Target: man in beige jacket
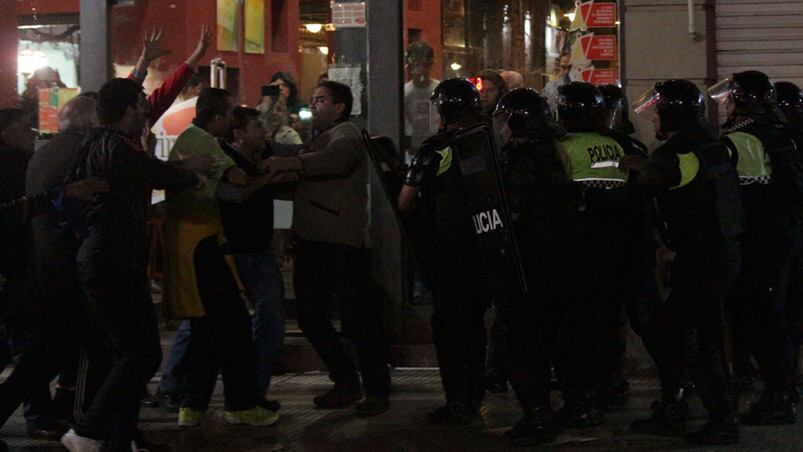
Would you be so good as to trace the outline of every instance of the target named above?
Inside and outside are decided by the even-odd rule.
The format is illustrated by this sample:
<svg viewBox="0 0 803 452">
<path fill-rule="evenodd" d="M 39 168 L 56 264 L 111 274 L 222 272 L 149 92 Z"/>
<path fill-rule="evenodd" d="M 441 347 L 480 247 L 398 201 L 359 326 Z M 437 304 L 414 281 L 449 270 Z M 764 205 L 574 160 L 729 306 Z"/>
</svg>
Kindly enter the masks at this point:
<svg viewBox="0 0 803 452">
<path fill-rule="evenodd" d="M 348 121 L 352 109 L 353 99 L 349 86 L 325 80 L 315 90 L 311 106 L 314 126 L 318 134 L 311 144 L 311 148 L 297 157 L 273 158 L 267 162 L 271 172 L 295 171 L 301 176 L 295 191 L 293 229 L 297 244 L 294 274 L 294 285 L 300 327 L 328 368 L 334 388 L 313 400 L 318 408 L 338 408 L 350 406 L 362 398 L 364 388 L 366 397 L 354 408 L 358 415 L 375 415 L 387 410 L 390 381 L 385 346 L 381 331 L 379 302 L 369 296 L 369 255 L 367 239 L 368 211 L 368 190 L 367 155 L 358 129 Z M 344 328 L 354 341 L 362 377 L 362 388 L 357 369 L 348 356 L 327 314 L 335 293 L 342 304 L 341 310 Z"/>
</svg>

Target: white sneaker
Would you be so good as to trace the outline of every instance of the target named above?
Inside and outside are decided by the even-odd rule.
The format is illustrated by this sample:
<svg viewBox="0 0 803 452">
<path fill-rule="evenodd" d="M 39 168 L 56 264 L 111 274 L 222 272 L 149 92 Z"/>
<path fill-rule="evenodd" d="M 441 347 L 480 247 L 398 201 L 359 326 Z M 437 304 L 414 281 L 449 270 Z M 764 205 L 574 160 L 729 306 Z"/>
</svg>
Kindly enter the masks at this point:
<svg viewBox="0 0 803 452">
<path fill-rule="evenodd" d="M 61 437 L 61 443 L 71 452 L 101 452 L 103 444 L 104 442 L 90 438 L 77 435 L 73 428 L 71 429 Z"/>
</svg>

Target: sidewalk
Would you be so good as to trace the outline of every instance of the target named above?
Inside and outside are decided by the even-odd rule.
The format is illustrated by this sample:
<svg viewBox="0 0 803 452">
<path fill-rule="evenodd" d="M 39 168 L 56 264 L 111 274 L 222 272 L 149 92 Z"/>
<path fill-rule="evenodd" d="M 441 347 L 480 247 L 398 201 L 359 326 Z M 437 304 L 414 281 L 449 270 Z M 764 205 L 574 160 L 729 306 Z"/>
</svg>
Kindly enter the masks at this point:
<svg viewBox="0 0 803 452">
<path fill-rule="evenodd" d="M 350 409 L 327 411 L 313 409 L 311 398 L 329 387 L 328 377 L 321 373 L 275 376 L 270 396 L 282 403 L 281 420 L 275 426 L 260 428 L 229 427 L 222 422 L 222 386 L 218 383 L 210 411 L 201 428 L 193 430 L 178 429 L 175 416 L 159 409 L 142 408 L 139 425 L 150 442 L 171 444 L 173 451 L 201 452 L 312 451 L 456 451 L 509 450 L 503 434 L 518 418 L 519 412 L 513 393 L 487 395 L 481 421 L 469 427 L 435 427 L 424 424 L 425 413 L 443 403 L 437 369 L 395 369 L 392 374 L 393 381 L 392 406 L 389 412 L 370 418 L 356 418 Z M 567 431 L 558 438 L 557 444 L 538 448 L 562 450 L 658 450 L 687 449 L 681 440 L 659 438 L 631 433 L 627 429 L 632 420 L 648 415 L 649 404 L 658 394 L 658 381 L 650 378 L 631 378 L 631 402 L 627 411 L 608 413 L 606 425 L 595 429 Z M 803 451 L 803 423 L 790 426 L 744 428 L 741 448 L 723 447 L 717 450 L 780 451 Z M 57 443 L 27 440 L 24 435 L 24 422 L 20 409 L 0 433 L 14 451 L 61 451 Z M 693 423 L 697 426 L 703 422 L 700 405 L 696 402 L 693 406 Z M 743 397 L 743 409 L 749 397 Z M 157 377 L 150 389 L 155 390 Z"/>
</svg>

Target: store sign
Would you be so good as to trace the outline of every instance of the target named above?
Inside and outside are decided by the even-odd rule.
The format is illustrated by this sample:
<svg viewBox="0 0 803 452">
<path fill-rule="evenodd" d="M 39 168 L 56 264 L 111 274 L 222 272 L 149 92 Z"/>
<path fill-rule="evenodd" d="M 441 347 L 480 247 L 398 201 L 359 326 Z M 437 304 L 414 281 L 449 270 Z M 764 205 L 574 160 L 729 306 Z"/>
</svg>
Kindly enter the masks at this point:
<svg viewBox="0 0 803 452">
<path fill-rule="evenodd" d="M 593 0 L 579 4 L 579 10 L 586 28 L 615 28 L 617 17 L 616 3 L 595 3 Z"/>
<path fill-rule="evenodd" d="M 584 57 L 589 60 L 598 60 L 613 61 L 618 59 L 617 42 L 617 37 L 614 35 L 594 35 L 594 33 L 590 33 L 580 37 L 580 43 Z"/>
<path fill-rule="evenodd" d="M 42 133 L 58 133 L 58 112 L 67 102 L 71 100 L 79 94 L 79 88 L 64 88 L 54 87 L 52 88 L 39 88 L 38 92 L 39 116 L 38 114 L 39 130 Z"/>
<path fill-rule="evenodd" d="M 618 71 L 615 69 L 598 69 L 591 66 L 581 71 L 582 80 L 593 85 L 612 84 L 618 84 Z"/>
<path fill-rule="evenodd" d="M 332 17 L 332 24 L 337 28 L 364 28 L 366 25 L 366 9 L 365 2 L 341 3 L 335 3 L 331 3 Z"/>
</svg>

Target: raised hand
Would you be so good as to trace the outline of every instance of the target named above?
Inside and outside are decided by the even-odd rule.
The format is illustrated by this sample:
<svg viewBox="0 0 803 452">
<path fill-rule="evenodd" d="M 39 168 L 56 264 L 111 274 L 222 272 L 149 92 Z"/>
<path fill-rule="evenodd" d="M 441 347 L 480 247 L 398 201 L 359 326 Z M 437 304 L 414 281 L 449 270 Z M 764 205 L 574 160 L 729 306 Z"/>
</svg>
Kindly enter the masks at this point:
<svg viewBox="0 0 803 452">
<path fill-rule="evenodd" d="M 149 63 L 160 57 L 164 56 L 170 53 L 169 51 L 162 48 L 161 45 L 161 40 L 163 32 L 163 28 L 158 30 L 154 29 L 150 33 L 146 32 L 143 42 L 142 59 Z"/>
<path fill-rule="evenodd" d="M 206 54 L 213 41 L 213 35 L 210 27 L 205 24 L 201 25 L 201 33 L 195 49 L 186 62 L 187 65 L 191 67 L 195 67 L 203 56 Z"/>
</svg>

